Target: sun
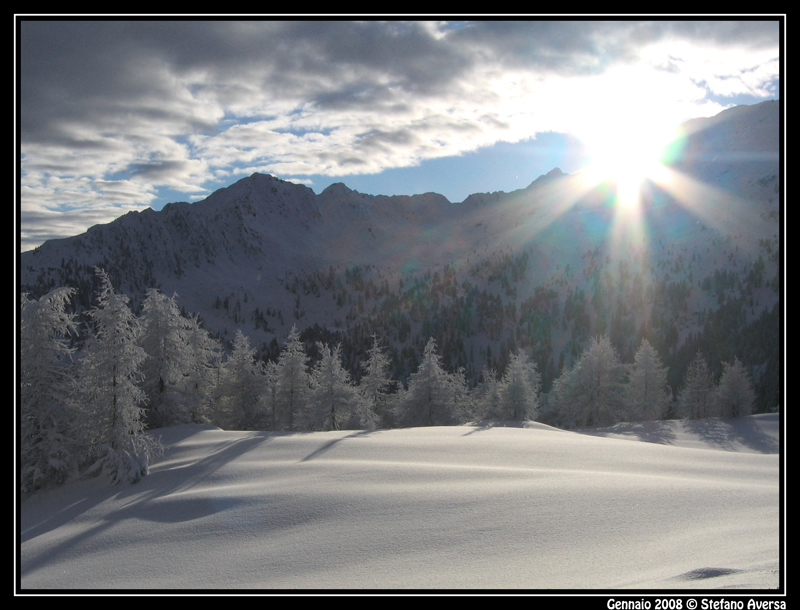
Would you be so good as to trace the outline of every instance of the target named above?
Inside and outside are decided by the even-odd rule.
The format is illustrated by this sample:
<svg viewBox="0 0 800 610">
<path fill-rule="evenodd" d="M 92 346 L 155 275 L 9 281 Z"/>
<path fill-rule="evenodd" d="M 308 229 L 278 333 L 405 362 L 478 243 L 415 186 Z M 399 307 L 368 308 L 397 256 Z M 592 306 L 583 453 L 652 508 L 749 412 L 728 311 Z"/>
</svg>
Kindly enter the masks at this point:
<svg viewBox="0 0 800 610">
<path fill-rule="evenodd" d="M 665 149 L 675 136 L 674 129 L 659 125 L 653 121 L 637 120 L 628 117 L 596 126 L 582 137 L 588 151 L 589 161 L 584 173 L 590 184 L 609 183 L 616 189 L 616 203 L 623 212 L 635 212 L 640 205 L 639 196 L 641 185 L 647 180 L 660 181 L 665 173 L 662 161 Z"/>
</svg>

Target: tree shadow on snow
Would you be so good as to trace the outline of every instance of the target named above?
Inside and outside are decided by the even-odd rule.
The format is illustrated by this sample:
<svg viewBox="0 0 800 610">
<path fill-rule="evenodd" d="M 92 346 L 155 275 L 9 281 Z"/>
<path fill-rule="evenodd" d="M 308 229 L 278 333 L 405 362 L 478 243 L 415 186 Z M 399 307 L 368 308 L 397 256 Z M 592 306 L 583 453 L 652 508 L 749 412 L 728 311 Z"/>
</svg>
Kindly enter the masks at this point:
<svg viewBox="0 0 800 610">
<path fill-rule="evenodd" d="M 660 420 L 658 421 L 628 422 L 619 423 L 611 427 L 594 429 L 581 429 L 575 431 L 585 434 L 604 437 L 613 436 L 622 436 L 645 442 L 667 445 L 673 445 L 677 438 L 674 429 L 674 422 L 670 420 Z"/>
<path fill-rule="evenodd" d="M 752 416 L 732 419 L 711 418 L 696 420 L 683 420 L 682 424 L 685 430 L 695 435 L 712 447 L 727 450 L 735 450 L 745 447 L 755 452 L 760 453 L 770 454 L 779 452 L 779 443 L 777 439 L 763 431 Z"/>
<path fill-rule="evenodd" d="M 63 509 L 34 524 L 26 524 L 24 506 L 20 541 L 23 543 L 66 525 L 99 504 L 109 500 L 131 500 L 124 508 L 108 513 L 99 525 L 59 545 L 59 552 L 92 536 L 132 514 L 155 514 L 150 511 L 142 511 L 143 506 L 161 497 L 189 490 L 227 464 L 270 439 L 269 433 L 255 432 L 251 436 L 230 440 L 202 459 L 171 467 L 159 468 L 159 463 L 175 457 L 169 446 L 165 449 L 165 457 L 153 465 L 150 474 L 135 483 L 114 487 L 101 474 L 93 481 L 79 481 L 80 486 L 72 489 L 61 488 L 52 490 L 62 498 L 74 497 L 75 501 L 70 503 Z M 177 516 L 170 519 L 174 521 L 187 521 L 198 517 L 194 511 L 183 512 L 173 511 Z M 25 569 L 32 569 L 29 564 Z"/>
<path fill-rule="evenodd" d="M 635 440 L 667 445 L 674 445 L 678 437 L 676 431 L 683 435 L 687 435 L 708 448 L 732 451 L 741 451 L 743 447 L 753 452 L 769 454 L 779 453 L 779 442 L 775 435 L 765 432 L 754 417 L 747 417 L 728 419 L 717 417 L 693 420 L 667 420 L 636 422 L 623 422 L 606 428 L 580 429 L 575 432 L 602 437 L 626 437 Z"/>
<path fill-rule="evenodd" d="M 181 465 L 159 468 L 157 462 L 149 474 L 136 483 L 115 487 L 101 477 L 94 481 L 81 481 L 72 490 L 56 489 L 55 493 L 70 503 L 65 508 L 33 524 L 26 524 L 24 509 L 20 540 L 23 544 L 32 539 L 67 525 L 98 505 L 109 500 L 120 501 L 131 500 L 122 507 L 106 514 L 96 525 L 81 532 L 48 549 L 47 553 L 23 563 L 22 573 L 30 572 L 50 562 L 52 557 L 60 555 L 105 531 L 124 519 L 132 517 L 173 522 L 190 521 L 231 507 L 236 501 L 217 503 L 205 499 L 199 502 L 188 500 L 176 510 L 172 499 L 169 507 L 158 507 L 155 501 L 164 496 L 187 491 L 209 477 L 232 460 L 236 459 L 272 438 L 272 433 L 254 432 L 245 437 L 229 440 L 204 458 Z M 168 446 L 163 461 L 173 457 Z M 32 511 L 36 511 L 38 507 L 32 506 Z"/>
<path fill-rule="evenodd" d="M 322 454 L 325 453 L 344 440 L 360 437 L 369 436 L 380 431 L 376 429 L 370 430 L 359 430 L 345 436 L 333 439 L 324 444 L 299 461 L 303 462 L 309 461 L 318 457 Z"/>
<path fill-rule="evenodd" d="M 556 431 L 563 431 L 563 430 L 531 420 L 524 420 L 520 421 L 512 420 L 481 420 L 465 424 L 463 425 L 472 429 L 464 434 L 464 436 L 470 435 L 478 432 L 482 432 L 490 430 L 494 428 L 529 428 L 546 429 Z"/>
</svg>

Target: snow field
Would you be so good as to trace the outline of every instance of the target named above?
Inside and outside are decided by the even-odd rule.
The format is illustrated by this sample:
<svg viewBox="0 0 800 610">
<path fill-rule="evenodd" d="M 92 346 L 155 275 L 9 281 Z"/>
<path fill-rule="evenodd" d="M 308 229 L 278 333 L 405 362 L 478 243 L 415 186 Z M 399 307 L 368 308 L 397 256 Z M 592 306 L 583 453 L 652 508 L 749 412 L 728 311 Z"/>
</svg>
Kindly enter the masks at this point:
<svg viewBox="0 0 800 610">
<path fill-rule="evenodd" d="M 103 479 L 79 481 L 23 499 L 21 510 L 21 589 L 176 589 L 341 590 L 484 589 L 547 590 L 778 588 L 779 555 L 779 454 L 754 452 L 744 436 L 732 434 L 739 442 L 723 451 L 678 422 L 660 422 L 672 432 L 669 445 L 565 432 L 536 423 L 525 427 L 478 425 L 387 430 L 293 433 L 224 431 L 210 426 L 188 425 L 158 430 L 165 445 L 164 457 L 153 462 L 151 474 L 132 486 L 112 487 Z M 744 418 L 755 437 L 777 434 L 777 414 Z M 719 420 L 718 426 L 741 427 L 737 420 Z"/>
</svg>

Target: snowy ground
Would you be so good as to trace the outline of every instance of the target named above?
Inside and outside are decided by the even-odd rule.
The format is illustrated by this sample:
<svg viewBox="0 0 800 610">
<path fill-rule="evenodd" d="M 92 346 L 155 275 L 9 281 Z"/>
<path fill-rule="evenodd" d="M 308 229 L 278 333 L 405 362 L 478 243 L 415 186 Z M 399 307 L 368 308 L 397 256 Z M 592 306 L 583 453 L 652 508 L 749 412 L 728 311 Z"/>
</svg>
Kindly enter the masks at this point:
<svg viewBox="0 0 800 610">
<path fill-rule="evenodd" d="M 102 479 L 80 481 L 27 498 L 20 503 L 20 592 L 43 589 L 258 589 L 275 590 L 388 589 L 597 590 L 620 589 L 777 589 L 781 562 L 778 432 L 778 415 L 760 415 L 738 420 L 676 421 L 626 424 L 588 434 L 562 431 L 532 422 L 525 427 L 478 425 L 362 432 L 280 433 L 222 431 L 211 426 L 191 425 L 159 430 L 166 448 L 149 475 L 135 485 L 115 488 Z"/>
</svg>

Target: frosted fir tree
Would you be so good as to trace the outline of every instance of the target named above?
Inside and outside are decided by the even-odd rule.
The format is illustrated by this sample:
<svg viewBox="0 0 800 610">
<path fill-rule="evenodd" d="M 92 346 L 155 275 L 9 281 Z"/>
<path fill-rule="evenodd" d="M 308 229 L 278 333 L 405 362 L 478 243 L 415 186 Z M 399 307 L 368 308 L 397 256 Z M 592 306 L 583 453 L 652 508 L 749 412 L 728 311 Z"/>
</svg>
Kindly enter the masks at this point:
<svg viewBox="0 0 800 610">
<path fill-rule="evenodd" d="M 370 426 L 368 421 L 364 421 L 362 427 L 366 429 L 377 426 L 379 422 L 386 426 L 392 425 L 389 405 L 388 390 L 393 384 L 389 374 L 390 362 L 388 357 L 379 342 L 377 335 L 373 334 L 373 343 L 367 354 L 367 358 L 362 364 L 363 373 L 358 387 L 361 395 L 364 399 L 366 414 L 368 420 L 369 413 L 374 414 L 377 419 Z"/>
<path fill-rule="evenodd" d="M 279 430 L 293 430 L 297 428 L 306 409 L 310 390 L 310 378 L 308 370 L 308 358 L 296 327 L 293 326 L 278 360 L 271 382 L 273 386 L 271 392 L 272 398 L 273 428 Z"/>
<path fill-rule="evenodd" d="M 698 351 L 695 357 L 689 365 L 684 380 L 684 386 L 678 396 L 678 407 L 683 417 L 691 419 L 698 419 L 717 416 L 718 412 L 716 398 L 716 383 L 702 354 Z"/>
<path fill-rule="evenodd" d="M 106 273 L 96 269 L 101 284 L 96 306 L 87 313 L 92 325 L 90 338 L 78 363 L 74 407 L 76 418 L 76 434 L 88 456 L 100 457 L 87 472 L 93 473 L 103 467 L 114 483 L 134 481 L 148 473 L 150 460 L 160 449 L 160 444 L 144 432 L 144 405 L 147 397 L 141 387 L 141 367 L 148 355 L 139 344 L 142 330 L 140 322 L 128 306 L 129 298 L 125 295 L 116 293 Z"/>
<path fill-rule="evenodd" d="M 168 297 L 155 289 L 148 289 L 141 316 L 142 330 L 140 344 L 148 355 L 142 367 L 143 380 L 142 387 L 147 396 L 147 406 L 146 417 L 148 427 L 161 427 L 185 423 L 191 420 L 187 403 L 187 389 L 185 384 L 187 373 L 191 369 L 194 356 L 188 344 L 190 322 L 180 314 L 176 301 L 176 295 Z"/>
<path fill-rule="evenodd" d="M 564 370 L 561 375 L 554 383 L 550 401 L 551 407 L 557 411 L 557 418 L 560 424 L 566 427 L 582 427 L 606 425 L 619 421 L 623 407 L 621 398 L 623 385 L 624 367 L 620 362 L 616 351 L 607 336 L 593 338 L 589 347 L 585 349 L 574 367 Z"/>
<path fill-rule="evenodd" d="M 19 347 L 20 381 L 20 489 L 25 492 L 60 483 L 77 473 L 78 457 L 69 432 L 69 414 L 64 403 L 72 381 L 71 356 L 74 350 L 67 344 L 69 335 L 77 332 L 74 315 L 66 312 L 66 305 L 75 292 L 72 288 L 57 288 L 35 301 L 23 294 L 21 300 Z"/>
<path fill-rule="evenodd" d="M 565 427 L 570 427 L 573 423 L 573 419 L 575 414 L 572 405 L 574 390 L 576 383 L 575 379 L 577 374 L 576 366 L 569 366 L 565 364 L 560 373 L 553 381 L 551 389 L 547 397 L 545 414 L 545 419 L 555 425 Z"/>
<path fill-rule="evenodd" d="M 448 375 L 448 379 L 450 388 L 450 404 L 449 413 L 454 425 L 461 424 L 471 418 L 474 412 L 474 405 L 467 381 L 465 367 L 460 367 L 455 371 Z"/>
<path fill-rule="evenodd" d="M 407 390 L 400 395 L 397 402 L 398 418 L 401 424 L 408 427 L 446 425 L 456 425 L 463 421 L 468 411 L 468 393 L 462 370 L 451 375 L 443 369 L 440 356 L 435 353 L 436 344 L 432 337 L 424 348 L 422 360 L 417 371 L 410 376 Z"/>
<path fill-rule="evenodd" d="M 624 395 L 625 407 L 630 421 L 643 420 L 659 420 L 667 413 L 672 396 L 667 381 L 668 368 L 664 366 L 658 353 L 644 337 L 634 357 L 634 363 L 629 368 L 629 375 L 624 387 Z"/>
<path fill-rule="evenodd" d="M 365 401 L 351 381 L 349 373 L 341 365 L 341 349 L 339 345 L 333 348 L 323 344 L 319 344 L 321 358 L 315 365 L 311 373 L 311 390 L 308 398 L 305 416 L 305 428 L 311 430 L 340 430 L 351 426 L 354 414 L 365 411 L 360 406 Z M 368 424 L 374 425 L 374 414 Z"/>
<path fill-rule="evenodd" d="M 723 363 L 723 370 L 716 394 L 720 415 L 733 418 L 751 415 L 755 401 L 755 394 L 750 376 L 746 369 L 736 357 L 733 363 Z"/>
<path fill-rule="evenodd" d="M 265 378 L 264 393 L 262 397 L 262 401 L 265 409 L 265 430 L 273 430 L 277 429 L 275 414 L 275 407 L 277 383 L 279 372 L 279 367 L 277 362 L 271 361 L 267 361 L 264 365 Z"/>
<path fill-rule="evenodd" d="M 481 418 L 492 418 L 497 417 L 501 410 L 500 404 L 502 399 L 502 394 L 503 386 L 499 379 L 495 370 L 489 366 L 485 366 L 481 375 L 481 381 L 475 388 L 473 392 L 473 402 L 477 416 Z"/>
<path fill-rule="evenodd" d="M 208 331 L 202 328 L 197 315 L 192 315 L 187 319 L 188 325 L 186 336 L 186 345 L 191 358 L 188 370 L 185 374 L 184 383 L 187 389 L 185 408 L 191 422 L 196 423 L 207 423 L 211 421 L 211 405 L 213 390 L 219 378 L 219 371 L 222 349 L 220 343 L 210 335 Z"/>
<path fill-rule="evenodd" d="M 480 380 L 472 392 L 472 401 L 474 409 L 474 416 L 479 419 L 494 418 L 500 412 L 501 394 L 502 386 L 494 369 L 488 366 L 484 366 L 480 376 Z"/>
<path fill-rule="evenodd" d="M 499 393 L 499 409 L 496 416 L 500 419 L 518 421 L 535 419 L 538 415 L 539 403 L 540 376 L 535 363 L 530 360 L 526 354 L 519 350 L 511 355 L 505 372 L 500 382 Z"/>
<path fill-rule="evenodd" d="M 256 350 L 251 348 L 249 340 L 241 331 L 237 330 L 234 339 L 230 356 L 220 367 L 219 381 L 215 392 L 216 414 L 217 420 L 221 427 L 228 429 L 245 430 L 255 430 L 264 429 L 266 425 L 266 413 L 264 398 L 266 379 L 262 365 L 256 358 Z"/>
</svg>

